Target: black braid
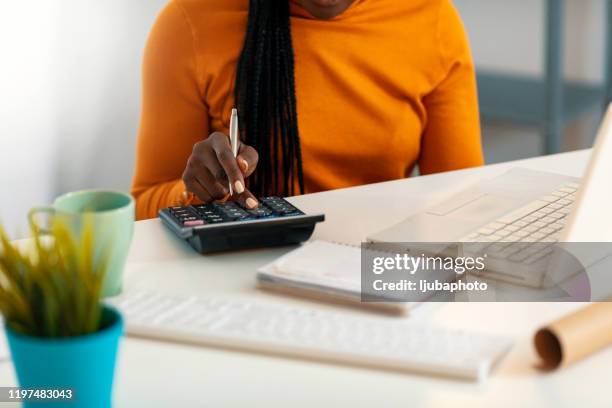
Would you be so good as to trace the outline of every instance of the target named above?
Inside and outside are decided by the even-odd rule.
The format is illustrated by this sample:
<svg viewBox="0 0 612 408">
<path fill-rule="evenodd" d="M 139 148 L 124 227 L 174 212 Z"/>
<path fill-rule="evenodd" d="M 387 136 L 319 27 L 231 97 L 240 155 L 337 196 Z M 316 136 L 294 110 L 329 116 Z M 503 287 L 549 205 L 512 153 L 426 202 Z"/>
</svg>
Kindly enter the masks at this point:
<svg viewBox="0 0 612 408">
<path fill-rule="evenodd" d="M 248 181 L 249 188 L 256 196 L 277 195 L 286 196 L 295 195 L 295 175 L 297 174 L 300 193 L 304 194 L 304 182 L 302 158 L 297 118 L 297 108 L 295 90 L 294 59 L 289 10 L 289 0 L 250 0 L 248 23 L 243 47 L 238 64 L 235 88 L 235 98 L 240 117 L 240 124 L 242 140 L 256 149 L 260 156 L 258 168 Z"/>
</svg>

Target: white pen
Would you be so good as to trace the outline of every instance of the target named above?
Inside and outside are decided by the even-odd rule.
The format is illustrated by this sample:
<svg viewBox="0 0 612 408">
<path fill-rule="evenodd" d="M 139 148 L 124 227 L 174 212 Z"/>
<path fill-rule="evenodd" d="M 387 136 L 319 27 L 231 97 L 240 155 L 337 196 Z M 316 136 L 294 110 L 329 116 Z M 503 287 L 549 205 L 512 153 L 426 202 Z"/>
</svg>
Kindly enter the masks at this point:
<svg viewBox="0 0 612 408">
<path fill-rule="evenodd" d="M 239 141 L 239 136 L 238 111 L 234 108 L 231 113 L 230 124 L 230 141 L 232 152 L 235 159 L 238 155 Z M 230 180 L 229 186 L 230 195 L 233 195 L 233 186 Z"/>
</svg>

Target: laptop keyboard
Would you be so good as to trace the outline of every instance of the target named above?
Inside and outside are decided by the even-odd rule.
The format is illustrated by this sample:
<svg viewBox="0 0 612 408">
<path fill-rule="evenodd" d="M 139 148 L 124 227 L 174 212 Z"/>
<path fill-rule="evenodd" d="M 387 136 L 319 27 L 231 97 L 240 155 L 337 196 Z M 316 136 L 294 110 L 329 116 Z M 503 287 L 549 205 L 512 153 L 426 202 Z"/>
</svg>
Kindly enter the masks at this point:
<svg viewBox="0 0 612 408">
<path fill-rule="evenodd" d="M 558 242 L 561 232 L 564 227 L 566 218 L 571 211 L 579 185 L 575 183 L 569 183 L 551 193 L 507 214 L 459 240 L 461 242 L 470 244 L 463 248 L 470 252 L 481 252 L 486 249 L 488 255 L 528 264 L 535 262 L 550 254 L 553 249 L 544 245 L 528 245 L 534 243 L 554 244 Z"/>
</svg>

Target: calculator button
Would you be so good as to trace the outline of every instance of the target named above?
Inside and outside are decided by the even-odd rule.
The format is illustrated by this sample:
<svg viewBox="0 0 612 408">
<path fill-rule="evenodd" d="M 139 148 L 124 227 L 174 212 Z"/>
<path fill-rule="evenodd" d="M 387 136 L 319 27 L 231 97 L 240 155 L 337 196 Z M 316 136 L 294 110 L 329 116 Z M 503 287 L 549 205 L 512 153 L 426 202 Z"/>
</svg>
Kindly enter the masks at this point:
<svg viewBox="0 0 612 408">
<path fill-rule="evenodd" d="M 184 211 L 174 211 L 173 214 L 178 217 L 185 216 L 189 216 L 192 214 L 188 211 L 182 210 Z"/>
<path fill-rule="evenodd" d="M 228 211 L 234 209 L 238 209 L 239 207 L 233 202 L 227 202 L 225 203 L 219 203 L 213 204 L 213 208 L 216 210 L 224 211 Z"/>
<path fill-rule="evenodd" d="M 300 214 L 299 210 L 298 210 L 286 201 L 282 199 L 273 197 L 262 198 L 262 202 L 276 214 L 284 216 L 293 215 L 298 215 Z"/>
<path fill-rule="evenodd" d="M 198 226 L 205 225 L 205 221 L 203 220 L 193 220 L 189 221 L 183 222 L 183 225 L 186 227 L 193 227 Z"/>
<path fill-rule="evenodd" d="M 217 216 L 215 217 L 205 217 L 205 221 L 209 224 L 215 224 L 223 222 L 223 220 L 221 217 Z"/>
<path fill-rule="evenodd" d="M 274 212 L 281 215 L 287 215 L 294 212 L 294 210 L 293 209 L 279 206 L 273 206 L 271 207 Z"/>
<path fill-rule="evenodd" d="M 221 216 L 226 219 L 231 221 L 238 220 L 249 217 L 249 214 L 245 211 L 237 207 L 231 206 L 233 207 L 226 208 L 220 207 L 217 209 Z"/>
<path fill-rule="evenodd" d="M 247 208 L 238 202 L 232 202 L 193 205 L 188 207 L 171 207 L 170 212 L 175 218 L 179 224 L 188 227 L 210 224 L 217 224 L 229 222 L 239 222 L 251 220 L 302 215 L 300 211 L 288 202 L 280 197 L 267 197 L 259 199 L 260 204 L 257 208 L 251 209 Z"/>
<path fill-rule="evenodd" d="M 269 217 L 273 215 L 273 211 L 265 207 L 261 206 L 259 207 L 254 209 L 250 209 L 246 211 L 252 216 L 258 218 L 264 218 Z"/>
</svg>

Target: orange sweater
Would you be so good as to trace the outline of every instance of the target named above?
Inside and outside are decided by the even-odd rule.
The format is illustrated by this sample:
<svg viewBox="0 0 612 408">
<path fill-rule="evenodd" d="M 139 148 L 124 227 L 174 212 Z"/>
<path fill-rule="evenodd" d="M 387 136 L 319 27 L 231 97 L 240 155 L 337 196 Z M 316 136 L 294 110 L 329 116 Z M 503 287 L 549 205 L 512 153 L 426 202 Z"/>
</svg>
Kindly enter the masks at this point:
<svg viewBox="0 0 612 408">
<path fill-rule="evenodd" d="M 474 69 L 464 28 L 451 0 L 357 0 L 341 15 L 328 21 L 314 19 L 296 0 L 291 0 L 292 28 L 295 56 L 296 90 L 306 192 L 314 192 L 408 177 L 417 163 L 422 174 L 451 170 L 483 164 Z M 137 161 L 132 191 L 137 200 L 138 219 L 155 217 L 159 209 L 178 202 L 185 188 L 180 179 L 194 144 L 215 131 L 227 132 L 233 100 L 233 87 L 237 62 L 241 50 L 248 13 L 248 0 L 172 0 L 160 15 L 150 35 L 144 58 L 142 119 L 137 149 Z"/>
</svg>

